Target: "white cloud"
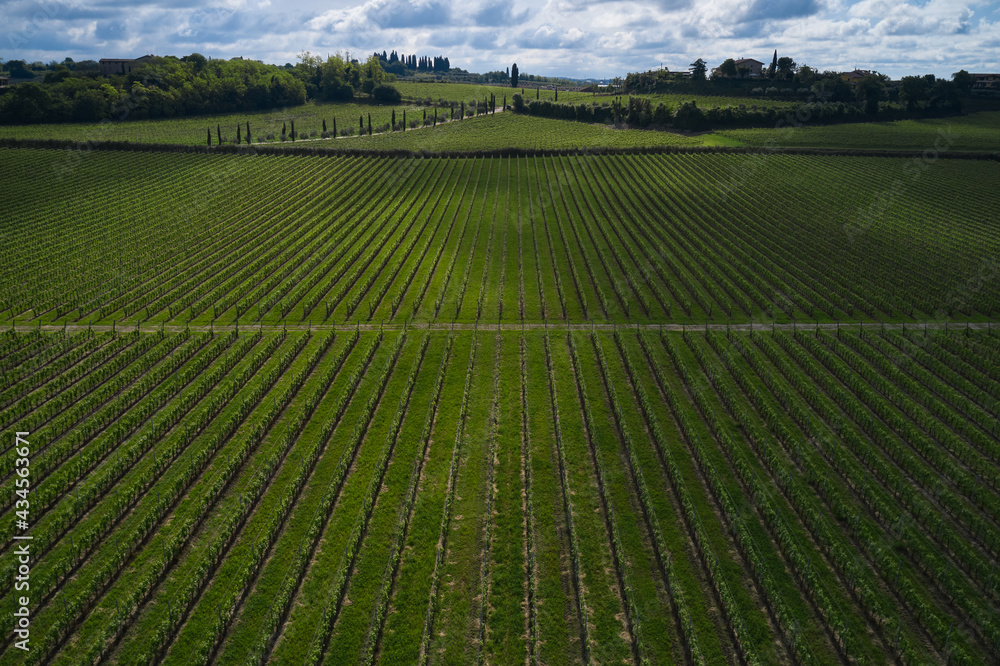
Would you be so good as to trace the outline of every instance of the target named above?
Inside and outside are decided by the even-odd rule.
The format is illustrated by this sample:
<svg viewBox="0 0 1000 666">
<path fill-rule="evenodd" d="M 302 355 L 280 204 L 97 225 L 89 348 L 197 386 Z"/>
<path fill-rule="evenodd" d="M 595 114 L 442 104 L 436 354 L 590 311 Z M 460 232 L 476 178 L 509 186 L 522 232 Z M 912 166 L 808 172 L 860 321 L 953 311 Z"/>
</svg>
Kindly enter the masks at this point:
<svg viewBox="0 0 1000 666">
<path fill-rule="evenodd" d="M 612 51 L 626 51 L 633 48 L 637 41 L 633 32 L 616 32 L 611 35 L 605 36 L 598 40 L 598 47 Z"/>
<path fill-rule="evenodd" d="M 64 4 L 11 49 L 0 39 L 0 58 L 40 60 L 82 59 L 155 53 L 181 55 L 195 51 L 214 57 L 248 56 L 282 64 L 304 50 L 320 53 L 347 51 L 360 56 L 375 50 L 448 56 L 454 65 L 473 71 L 493 71 L 516 61 L 524 73 L 606 77 L 658 67 L 660 63 L 679 70 L 700 56 L 714 66 L 729 56 L 744 56 L 769 61 L 773 50 L 821 69 L 866 65 L 894 76 L 928 72 L 946 76 L 959 69 L 996 69 L 1000 56 L 1000 0 L 633 0 L 469 0 L 463 3 L 434 0 L 218 0 L 206 7 L 198 0 L 156 0 L 126 9 L 121 0 L 93 0 L 86 5 Z M 30 24 L 38 5 L 32 0 L 10 0 L 5 7 L 5 19 L 14 35 Z"/>
</svg>

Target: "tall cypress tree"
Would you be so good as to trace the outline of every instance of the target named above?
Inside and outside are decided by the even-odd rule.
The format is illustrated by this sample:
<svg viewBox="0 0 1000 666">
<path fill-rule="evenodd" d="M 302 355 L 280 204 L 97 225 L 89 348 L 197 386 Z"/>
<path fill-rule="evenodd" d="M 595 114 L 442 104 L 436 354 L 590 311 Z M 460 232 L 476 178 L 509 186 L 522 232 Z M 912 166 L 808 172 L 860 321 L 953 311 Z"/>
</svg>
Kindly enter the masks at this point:
<svg viewBox="0 0 1000 666">
<path fill-rule="evenodd" d="M 333 137 L 337 139 L 337 126 L 336 119 L 334 116 L 333 123 Z"/>
<path fill-rule="evenodd" d="M 368 127 L 369 137 L 373 134 L 371 118 L 370 113 L 368 115 Z"/>
<path fill-rule="evenodd" d="M 220 125 L 217 125 L 217 134 L 218 144 L 220 145 L 222 144 L 221 131 Z"/>
<path fill-rule="evenodd" d="M 246 141 L 248 145 L 251 143 L 251 134 L 249 122 L 248 120 L 246 123 Z"/>
<path fill-rule="evenodd" d="M 778 58 L 776 49 L 775 49 L 772 62 L 768 69 L 767 76 L 770 78 L 774 78 L 776 72 L 777 66 L 777 62 Z"/>
<path fill-rule="evenodd" d="M 293 119 L 291 122 L 291 138 L 294 143 L 296 136 L 294 121 Z"/>
<path fill-rule="evenodd" d="M 211 146 L 211 134 L 210 127 L 207 131 L 207 145 Z"/>
<path fill-rule="evenodd" d="M 237 136 L 236 141 L 237 139 L 237 144 L 242 144 L 241 127 L 238 123 L 237 128 Z"/>
<path fill-rule="evenodd" d="M 325 134 L 327 131 L 327 127 L 325 119 L 323 119 L 322 122 L 323 133 Z"/>
<path fill-rule="evenodd" d="M 518 88 L 519 71 L 515 62 L 510 70 L 510 80 L 512 88 Z"/>
<path fill-rule="evenodd" d="M 392 110 L 391 119 L 391 131 L 395 131 L 396 129 L 396 118 L 395 109 Z"/>
<path fill-rule="evenodd" d="M 406 127 L 406 111 L 404 108 L 403 112 L 402 121 L 402 131 L 404 131 L 405 133 Z"/>
</svg>

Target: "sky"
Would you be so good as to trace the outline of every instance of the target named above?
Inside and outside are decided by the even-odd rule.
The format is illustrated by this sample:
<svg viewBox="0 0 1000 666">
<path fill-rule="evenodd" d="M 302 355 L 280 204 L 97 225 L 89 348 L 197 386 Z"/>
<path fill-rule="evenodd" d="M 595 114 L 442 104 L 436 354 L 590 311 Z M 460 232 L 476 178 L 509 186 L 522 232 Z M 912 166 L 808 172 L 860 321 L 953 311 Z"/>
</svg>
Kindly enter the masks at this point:
<svg viewBox="0 0 1000 666">
<path fill-rule="evenodd" d="M 673 71 L 686 69 L 699 56 L 713 68 L 726 58 L 753 58 L 769 64 L 774 51 L 821 70 L 871 69 L 895 78 L 910 74 L 948 75 L 961 69 L 976 72 L 1000 72 L 1000 0 L 626 0 L 467 0 L 460 2 L 442 0 L 228 0 L 207 4 L 198 0 L 87 0 L 3 0 L 0 58 L 40 61 L 136 57 L 146 54 L 181 56 L 195 52 L 214 58 L 241 56 L 273 63 L 297 62 L 297 54 L 307 51 L 323 56 L 339 52 L 362 58 L 375 51 L 448 56 L 452 66 L 476 72 L 504 69 L 516 61 L 522 74 L 604 79 L 663 66 Z"/>
</svg>

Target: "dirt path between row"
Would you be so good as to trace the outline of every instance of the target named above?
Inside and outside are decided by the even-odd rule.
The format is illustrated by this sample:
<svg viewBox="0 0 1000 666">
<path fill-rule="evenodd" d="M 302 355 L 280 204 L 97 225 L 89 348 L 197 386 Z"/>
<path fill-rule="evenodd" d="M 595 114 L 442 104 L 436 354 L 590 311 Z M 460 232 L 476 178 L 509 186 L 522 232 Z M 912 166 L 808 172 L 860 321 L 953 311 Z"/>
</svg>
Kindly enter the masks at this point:
<svg viewBox="0 0 1000 666">
<path fill-rule="evenodd" d="M 1000 322 L 951 321 L 947 322 L 921 322 L 905 324 L 887 323 L 795 323 L 773 324 L 769 323 L 737 324 L 683 324 L 669 323 L 655 324 L 575 323 L 557 322 L 550 324 L 533 322 L 485 323 L 462 323 L 454 322 L 432 323 L 371 323 L 263 325 L 259 324 L 241 325 L 166 325 L 148 324 L 115 326 L 111 325 L 16 325 L 11 328 L 18 332 L 42 331 L 75 333 L 88 330 L 103 332 L 118 330 L 125 332 L 182 332 L 186 330 L 198 332 L 214 331 L 223 332 L 242 329 L 247 331 L 278 332 L 283 330 L 300 331 L 330 331 L 355 329 L 363 331 L 397 331 L 410 329 L 433 331 L 490 331 L 547 330 L 555 332 L 596 330 L 605 331 L 625 330 L 706 331 L 729 331 L 746 332 L 753 331 L 835 330 L 842 328 L 846 331 L 867 329 L 874 330 L 956 331 L 969 329 L 991 331 L 995 323 L 1000 331 Z"/>
</svg>

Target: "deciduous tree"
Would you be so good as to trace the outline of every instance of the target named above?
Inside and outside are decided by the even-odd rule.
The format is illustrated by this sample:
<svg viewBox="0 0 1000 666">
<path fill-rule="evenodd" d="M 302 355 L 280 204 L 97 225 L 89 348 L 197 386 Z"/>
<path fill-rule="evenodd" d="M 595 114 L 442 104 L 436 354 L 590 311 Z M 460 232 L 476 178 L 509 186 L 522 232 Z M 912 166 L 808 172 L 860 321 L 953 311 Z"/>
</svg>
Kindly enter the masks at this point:
<svg viewBox="0 0 1000 666">
<path fill-rule="evenodd" d="M 791 79 L 794 75 L 796 67 L 796 64 L 791 57 L 782 57 L 777 60 L 776 66 L 779 77 L 785 79 Z"/>
<path fill-rule="evenodd" d="M 738 70 L 734 59 L 728 58 L 718 67 L 717 72 L 719 76 L 729 78 L 736 78 L 738 75 Z"/>
<path fill-rule="evenodd" d="M 964 69 L 952 74 L 952 81 L 960 92 L 967 95 L 972 89 L 975 82 L 975 77 Z"/>
</svg>

